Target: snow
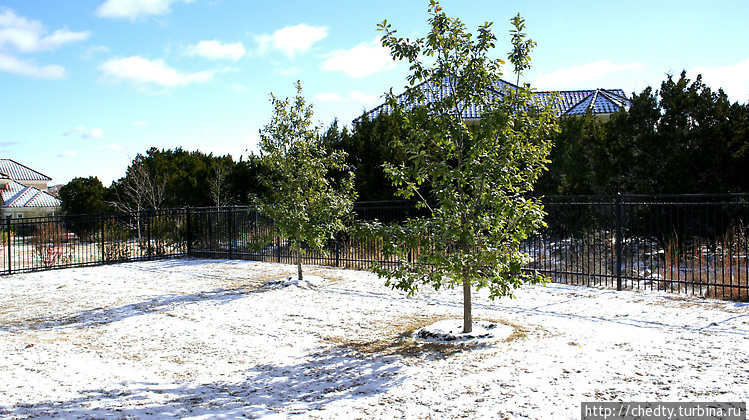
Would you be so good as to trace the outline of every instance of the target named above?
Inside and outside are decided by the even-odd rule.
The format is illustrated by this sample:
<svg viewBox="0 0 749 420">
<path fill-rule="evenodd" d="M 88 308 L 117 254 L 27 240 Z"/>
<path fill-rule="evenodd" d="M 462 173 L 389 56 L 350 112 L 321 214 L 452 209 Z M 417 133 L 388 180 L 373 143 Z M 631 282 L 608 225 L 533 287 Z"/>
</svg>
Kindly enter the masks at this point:
<svg viewBox="0 0 749 420">
<path fill-rule="evenodd" d="M 314 266 L 305 267 L 304 282 L 294 280 L 296 266 L 245 261 L 178 259 L 13 275 L 0 278 L 0 418 L 34 418 L 262 418 L 266 419 L 395 418 L 419 419 L 466 418 L 545 418 L 578 419 L 582 401 L 749 401 L 749 304 L 646 292 L 617 291 L 556 284 L 522 287 L 513 299 L 489 300 L 486 291 L 475 292 L 473 311 L 479 334 L 486 327 L 491 336 L 444 342 L 415 338 L 418 329 L 431 325 L 430 330 L 457 331 L 462 322 L 462 298 L 459 290 L 425 290 L 411 297 L 390 289 L 372 273 Z"/>
<path fill-rule="evenodd" d="M 465 344 L 485 344 L 502 339 L 506 339 L 512 336 L 515 329 L 508 325 L 503 325 L 495 322 L 481 321 L 472 323 L 472 331 L 467 333 L 463 331 L 463 320 L 448 319 L 436 322 L 419 329 L 413 335 L 414 338 L 418 338 L 435 343 L 450 343 L 454 345 Z"/>
</svg>

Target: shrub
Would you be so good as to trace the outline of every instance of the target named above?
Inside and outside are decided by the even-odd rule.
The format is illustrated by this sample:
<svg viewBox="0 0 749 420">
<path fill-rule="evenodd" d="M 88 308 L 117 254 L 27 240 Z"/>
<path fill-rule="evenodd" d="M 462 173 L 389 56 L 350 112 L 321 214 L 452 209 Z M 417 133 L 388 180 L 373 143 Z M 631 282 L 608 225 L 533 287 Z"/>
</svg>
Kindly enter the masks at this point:
<svg viewBox="0 0 749 420">
<path fill-rule="evenodd" d="M 69 237 L 69 232 L 61 225 L 57 223 L 43 223 L 36 226 L 32 239 L 33 255 L 39 262 L 42 267 L 49 268 L 69 264 L 72 260 L 72 251 L 67 245 Z"/>
</svg>

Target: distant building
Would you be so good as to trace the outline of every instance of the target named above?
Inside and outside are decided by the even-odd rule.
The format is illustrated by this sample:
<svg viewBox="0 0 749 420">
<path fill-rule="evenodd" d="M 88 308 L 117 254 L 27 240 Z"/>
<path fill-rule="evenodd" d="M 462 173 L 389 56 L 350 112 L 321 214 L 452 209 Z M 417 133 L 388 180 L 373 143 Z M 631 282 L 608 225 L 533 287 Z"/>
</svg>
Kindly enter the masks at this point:
<svg viewBox="0 0 749 420">
<path fill-rule="evenodd" d="M 0 159 L 0 194 L 2 201 L 0 208 L 0 217 L 5 218 L 9 216 L 16 218 L 22 218 L 52 216 L 60 212 L 61 201 L 47 192 L 47 186 L 51 178 L 11 159 Z"/>
<path fill-rule="evenodd" d="M 621 110 L 626 111 L 631 107 L 631 101 L 625 97 L 623 89 L 603 89 L 599 88 L 590 90 L 556 91 L 537 91 L 533 93 L 537 100 L 542 103 L 550 101 L 554 95 L 558 95 L 559 100 L 556 104 L 555 109 L 558 116 L 570 116 L 583 115 L 589 112 L 599 118 L 604 119 Z M 450 94 L 448 84 L 444 83 L 441 87 L 436 87 L 429 81 L 425 81 L 416 86 L 424 92 L 427 103 L 437 98 L 443 98 Z M 460 108 L 463 118 L 468 122 L 481 119 L 482 110 L 480 106 L 469 104 L 463 104 Z M 500 79 L 491 90 L 491 94 L 501 96 L 512 92 L 517 89 L 516 85 Z M 392 111 L 388 104 L 383 104 L 365 113 L 371 118 L 376 117 L 379 113 Z M 399 102 L 405 100 L 405 96 L 401 95 L 396 98 Z"/>
</svg>

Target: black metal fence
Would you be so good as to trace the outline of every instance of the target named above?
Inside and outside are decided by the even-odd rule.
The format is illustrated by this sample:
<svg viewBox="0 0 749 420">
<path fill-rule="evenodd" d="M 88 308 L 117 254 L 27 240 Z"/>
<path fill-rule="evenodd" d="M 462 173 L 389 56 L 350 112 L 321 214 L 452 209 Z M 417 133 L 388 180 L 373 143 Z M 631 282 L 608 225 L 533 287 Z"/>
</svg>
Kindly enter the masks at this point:
<svg viewBox="0 0 749 420">
<path fill-rule="evenodd" d="M 681 195 L 655 196 L 627 195 L 580 197 L 548 197 L 544 199 L 548 227 L 526 242 L 525 249 L 532 259 L 529 269 L 536 269 L 558 282 L 629 289 L 663 290 L 731 300 L 749 300 L 749 195 Z"/>
<path fill-rule="evenodd" d="M 3 228 L 0 234 L 0 272 L 4 274 L 74 267 L 182 256 L 188 255 L 189 233 L 189 212 L 184 209 L 149 211 L 131 215 L 121 214 L 104 214 L 15 219 L 8 217 L 3 221 Z"/>
<path fill-rule="evenodd" d="M 749 195 L 711 195 L 649 196 L 617 195 L 613 196 L 565 196 L 544 198 L 547 227 L 523 243 L 523 250 L 531 257 L 527 269 L 541 272 L 556 282 L 623 289 L 651 289 L 735 300 L 749 300 Z M 250 207 L 229 207 L 167 210 L 130 215 L 91 215 L 33 219 L 5 219 L 1 240 L 0 270 L 6 274 L 38 270 L 161 258 L 189 256 L 294 263 L 294 254 L 287 240 L 276 235 L 269 220 Z M 330 241 L 323 253 L 307 249 L 303 255 L 303 263 L 367 269 L 373 260 L 381 260 L 381 244 L 375 239 L 346 234 Z M 356 219 L 393 223 L 418 215 L 425 215 L 427 210 L 416 207 L 414 201 L 356 203 L 354 211 Z"/>
</svg>

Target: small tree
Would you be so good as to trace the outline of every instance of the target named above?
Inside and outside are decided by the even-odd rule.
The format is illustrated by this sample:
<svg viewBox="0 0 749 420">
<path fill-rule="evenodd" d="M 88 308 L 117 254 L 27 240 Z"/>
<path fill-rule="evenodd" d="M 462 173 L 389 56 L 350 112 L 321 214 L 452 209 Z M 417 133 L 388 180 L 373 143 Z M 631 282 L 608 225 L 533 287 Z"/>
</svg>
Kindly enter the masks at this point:
<svg viewBox="0 0 749 420">
<path fill-rule="evenodd" d="M 517 86 L 500 82 L 502 60 L 490 58 L 496 40 L 489 23 L 480 26 L 476 38 L 466 31 L 460 20 L 446 16 L 437 1 L 431 0 L 429 9 L 431 30 L 426 37 L 412 40 L 397 37 L 386 20 L 378 26 L 385 34 L 381 41 L 394 58 L 408 60 L 412 73 L 408 78 L 410 85 L 401 97 L 388 94 L 388 102 L 407 133 L 407 137 L 395 139 L 395 145 L 405 152 L 406 162 L 398 166 L 386 164 L 386 170 L 402 196 L 420 195 L 422 206 L 429 207 L 426 198 L 437 199 L 429 217 L 410 219 L 401 225 L 384 228 L 385 256 L 399 260 L 399 264 L 375 265 L 375 273 L 387 279 L 388 285 L 413 294 L 422 283 L 438 288 L 462 285 L 464 301 L 464 332 L 472 332 L 471 287 L 488 287 L 491 298 L 512 295 L 512 290 L 524 283 L 541 281 L 539 275 L 521 270 L 528 259 L 519 249 L 520 242 L 542 225 L 543 210 L 540 203 L 526 197 L 544 168 L 551 145 L 550 136 L 558 125 L 550 103 L 543 106 L 535 103 L 529 86 Z M 525 39 L 523 19 L 519 15 L 513 19 L 511 62 L 518 76 L 529 66 L 529 51 L 535 43 Z M 465 111 L 469 106 L 481 110 L 481 120 L 469 120 Z M 409 249 L 419 249 L 416 260 L 408 259 Z M 419 193 L 425 186 L 430 193 L 428 198 Z"/>
<path fill-rule="evenodd" d="M 228 191 L 228 185 L 227 178 L 229 174 L 229 168 L 220 162 L 217 162 L 213 170 L 213 176 L 209 179 L 210 193 L 211 200 L 215 207 L 227 206 L 231 204 L 230 200 L 227 199 Z"/>
<path fill-rule="evenodd" d="M 277 230 L 289 240 L 296 254 L 299 281 L 303 278 L 301 259 L 302 243 L 321 252 L 327 241 L 344 229 L 344 217 L 350 214 L 355 199 L 353 177 L 345 164 L 346 152 L 338 151 L 327 152 L 319 134 L 320 128 L 312 124 L 313 109 L 311 105 L 307 105 L 302 95 L 301 82 L 296 82 L 297 95 L 292 103 L 288 98 L 281 100 L 270 94 L 274 110 L 271 120 L 260 132 L 260 160 L 268 175 L 260 179 L 268 190 L 259 203 L 261 214 L 272 219 Z M 332 176 L 333 171 L 339 172 L 337 178 Z"/>
<path fill-rule="evenodd" d="M 143 156 L 139 154 L 128 167 L 126 176 L 113 184 L 112 188 L 114 192 L 115 199 L 109 203 L 117 210 L 126 213 L 139 213 L 145 210 L 156 210 L 160 208 L 164 200 L 166 180 L 162 177 L 152 176 Z"/>
</svg>

